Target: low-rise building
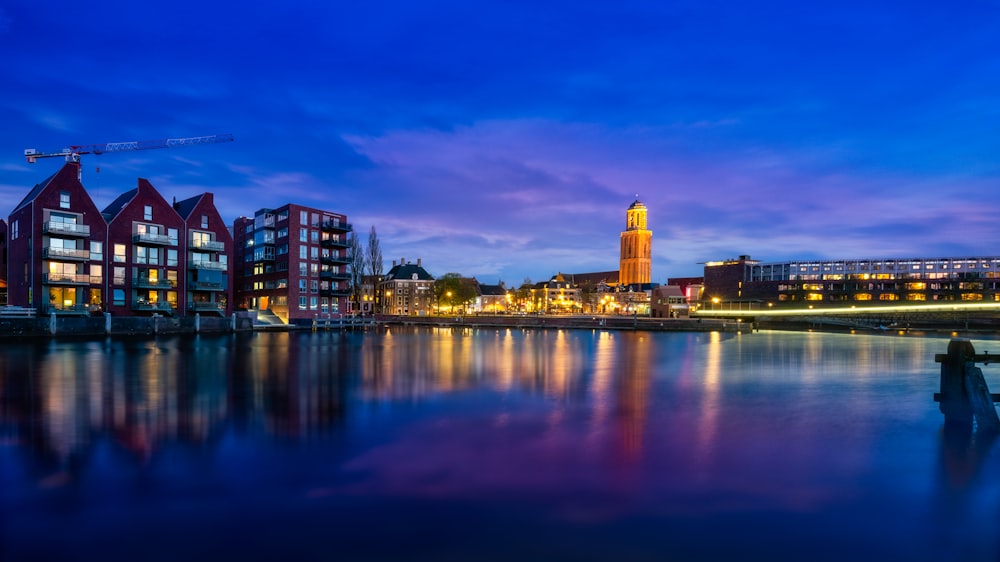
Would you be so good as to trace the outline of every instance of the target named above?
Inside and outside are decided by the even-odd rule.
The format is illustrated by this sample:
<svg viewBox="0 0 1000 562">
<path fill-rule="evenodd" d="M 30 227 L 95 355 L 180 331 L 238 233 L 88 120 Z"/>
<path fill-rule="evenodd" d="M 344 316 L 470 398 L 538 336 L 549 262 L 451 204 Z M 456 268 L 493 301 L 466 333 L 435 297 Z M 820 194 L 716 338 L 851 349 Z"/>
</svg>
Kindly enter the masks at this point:
<svg viewBox="0 0 1000 562">
<path fill-rule="evenodd" d="M 379 292 L 382 296 L 382 314 L 409 316 L 423 316 L 431 314 L 435 305 L 434 279 L 422 266 L 421 259 L 418 258 L 416 263 L 409 262 L 404 257 L 397 263 L 394 259 L 392 267 L 385 275 L 379 287 Z"/>
</svg>

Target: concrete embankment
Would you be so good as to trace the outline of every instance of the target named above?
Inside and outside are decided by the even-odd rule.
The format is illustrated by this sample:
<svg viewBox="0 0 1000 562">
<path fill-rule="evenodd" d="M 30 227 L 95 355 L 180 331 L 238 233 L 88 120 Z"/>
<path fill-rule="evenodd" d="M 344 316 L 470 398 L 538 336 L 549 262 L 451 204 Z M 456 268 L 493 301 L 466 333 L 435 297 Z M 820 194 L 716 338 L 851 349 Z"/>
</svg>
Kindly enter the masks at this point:
<svg viewBox="0 0 1000 562">
<path fill-rule="evenodd" d="M 54 316 L 15 318 L 0 318 L 0 338 L 19 337 L 78 337 L 174 334 L 219 333 L 249 331 L 253 330 L 252 318 L 245 314 L 238 313 L 228 318 L 213 316 L 166 317 L 162 316 L 153 317 L 73 316 Z"/>
</svg>

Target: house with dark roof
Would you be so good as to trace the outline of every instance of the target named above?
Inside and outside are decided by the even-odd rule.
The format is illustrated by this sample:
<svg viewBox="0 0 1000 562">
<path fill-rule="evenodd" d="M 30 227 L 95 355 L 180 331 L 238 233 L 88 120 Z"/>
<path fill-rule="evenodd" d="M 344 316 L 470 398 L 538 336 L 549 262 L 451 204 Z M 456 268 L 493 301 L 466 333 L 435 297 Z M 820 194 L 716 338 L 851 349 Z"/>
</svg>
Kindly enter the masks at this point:
<svg viewBox="0 0 1000 562">
<path fill-rule="evenodd" d="M 108 293 L 110 298 L 105 309 L 114 315 L 184 315 L 186 311 L 183 300 L 179 300 L 178 295 L 183 293 L 183 240 L 180 233 L 184 231 L 184 224 L 180 216 L 147 179 L 139 178 L 136 188 L 123 193 L 101 211 L 108 225 Z"/>
<path fill-rule="evenodd" d="M 495 285 L 481 284 L 476 282 L 477 294 L 475 305 L 476 312 L 493 313 L 507 312 L 508 305 L 507 296 L 507 290 L 503 282 Z"/>
<path fill-rule="evenodd" d="M 34 186 L 8 217 L 8 304 L 34 308 L 41 314 L 84 315 L 103 310 L 106 304 L 106 279 L 105 262 L 107 235 L 107 223 L 80 181 L 80 163 L 67 162 L 56 173 Z"/>
<path fill-rule="evenodd" d="M 417 258 L 417 263 L 409 262 L 403 257 L 398 264 L 393 260 L 392 267 L 384 277 L 380 285 L 380 292 L 383 296 L 382 301 L 382 313 L 391 315 L 418 316 L 430 315 L 435 304 L 434 279 L 422 266 L 421 259 Z"/>
<path fill-rule="evenodd" d="M 208 192 L 174 203 L 173 208 L 182 220 L 184 235 L 180 248 L 186 268 L 178 284 L 183 308 L 189 314 L 216 314 L 229 317 L 233 310 L 233 264 L 230 259 L 234 251 L 233 237 L 214 204 L 214 194 Z"/>
</svg>

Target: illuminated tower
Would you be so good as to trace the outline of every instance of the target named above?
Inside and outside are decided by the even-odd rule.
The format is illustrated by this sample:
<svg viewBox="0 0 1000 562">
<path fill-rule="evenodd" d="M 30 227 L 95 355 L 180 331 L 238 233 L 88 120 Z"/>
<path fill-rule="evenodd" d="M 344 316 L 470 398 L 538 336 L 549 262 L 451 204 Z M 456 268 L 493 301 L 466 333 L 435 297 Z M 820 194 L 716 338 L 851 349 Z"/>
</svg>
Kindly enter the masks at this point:
<svg viewBox="0 0 1000 562">
<path fill-rule="evenodd" d="M 619 283 L 623 285 L 651 283 L 651 244 L 652 232 L 647 229 L 647 209 L 640 201 L 635 200 L 627 210 L 627 228 L 621 234 Z"/>
</svg>

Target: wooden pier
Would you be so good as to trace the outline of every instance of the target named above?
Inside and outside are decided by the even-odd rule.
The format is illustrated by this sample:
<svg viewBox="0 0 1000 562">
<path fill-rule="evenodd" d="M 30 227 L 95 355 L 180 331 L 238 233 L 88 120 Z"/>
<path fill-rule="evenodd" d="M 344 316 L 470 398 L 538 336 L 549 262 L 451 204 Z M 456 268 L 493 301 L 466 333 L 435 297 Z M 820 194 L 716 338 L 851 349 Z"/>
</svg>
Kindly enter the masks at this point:
<svg viewBox="0 0 1000 562">
<path fill-rule="evenodd" d="M 944 414 L 946 426 L 967 427 L 971 429 L 974 421 L 977 430 L 995 432 L 1000 431 L 1000 418 L 997 413 L 995 403 L 1000 401 L 1000 394 L 990 393 L 981 369 L 976 364 L 1000 363 L 1000 355 L 977 354 L 970 340 L 963 338 L 954 338 L 949 343 L 947 353 L 935 355 L 935 361 L 941 364 L 940 381 L 940 392 L 934 394 L 934 400 L 939 403 L 940 411 Z"/>
</svg>

